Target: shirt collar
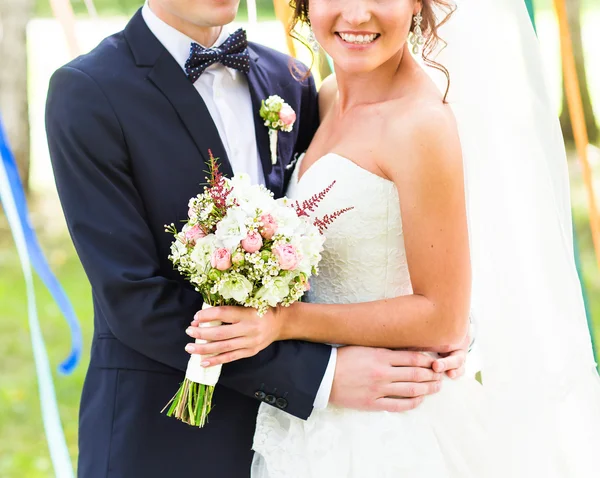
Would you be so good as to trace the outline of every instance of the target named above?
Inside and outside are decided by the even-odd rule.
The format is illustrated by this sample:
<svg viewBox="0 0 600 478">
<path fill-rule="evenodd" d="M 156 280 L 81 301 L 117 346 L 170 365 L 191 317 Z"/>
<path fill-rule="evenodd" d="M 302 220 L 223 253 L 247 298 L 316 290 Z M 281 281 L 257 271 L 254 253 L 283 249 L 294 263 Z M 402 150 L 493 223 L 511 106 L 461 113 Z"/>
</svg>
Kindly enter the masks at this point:
<svg viewBox="0 0 600 478">
<path fill-rule="evenodd" d="M 189 57 L 191 44 L 196 42 L 181 32 L 171 26 L 159 18 L 151 9 L 146 1 L 142 9 L 142 17 L 150 30 L 177 62 L 184 71 L 185 69 L 185 64 Z M 229 36 L 229 29 L 227 25 L 222 27 L 221 31 L 216 41 L 213 46 L 219 46 L 223 44 Z M 235 77 L 238 71 L 228 68 L 223 67 L 227 70 Z M 210 68 L 216 67 L 221 65 L 212 65 Z"/>
</svg>

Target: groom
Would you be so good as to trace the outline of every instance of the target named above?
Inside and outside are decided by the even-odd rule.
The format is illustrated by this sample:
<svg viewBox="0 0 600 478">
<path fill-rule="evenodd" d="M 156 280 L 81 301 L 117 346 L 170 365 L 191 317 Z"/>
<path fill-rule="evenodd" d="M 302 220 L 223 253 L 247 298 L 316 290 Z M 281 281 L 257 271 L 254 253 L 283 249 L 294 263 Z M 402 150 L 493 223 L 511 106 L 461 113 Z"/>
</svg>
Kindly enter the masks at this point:
<svg viewBox="0 0 600 478">
<path fill-rule="evenodd" d="M 164 231 L 164 224 L 178 223 L 187 217 L 187 200 L 200 192 L 207 168 L 208 150 L 220 159 L 224 174 L 243 171 L 281 197 L 293 168 L 289 167 L 296 153 L 306 150 L 319 122 L 316 93 L 312 78 L 300 83 L 290 75 L 290 58 L 259 45 L 246 43 L 244 32 L 233 33 L 225 28 L 236 16 L 239 0 L 151 0 L 131 20 L 124 31 L 104 40 L 95 50 L 56 71 L 51 81 L 47 105 L 46 127 L 56 182 L 69 230 L 92 287 L 94 310 L 94 330 L 90 362 L 81 399 L 79 439 L 79 476 L 84 478 L 194 476 L 213 478 L 241 478 L 250 476 L 251 448 L 257 410 L 261 400 L 305 420 L 315 407 L 325 407 L 329 401 L 343 407 L 378 410 L 384 402 L 390 411 L 406 411 L 439 386 L 440 374 L 432 373 L 430 359 L 419 353 L 348 347 L 337 354 L 327 345 L 295 341 L 277 342 L 253 358 L 226 365 L 214 396 L 215 406 L 205 429 L 193 428 L 159 413 L 178 388 L 188 361 L 185 330 L 202 304 L 201 298 L 174 269 L 168 258 L 171 239 Z M 258 114 L 261 101 L 274 93 L 284 98 L 299 115 L 293 132 L 280 135 L 277 164 L 271 164 L 268 134 Z M 459 374 L 464 362 L 463 351 L 448 357 L 444 368 Z M 397 400 L 380 402 L 393 382 Z M 191 43 L 219 47 L 207 51 L 197 46 L 190 55 Z"/>
</svg>

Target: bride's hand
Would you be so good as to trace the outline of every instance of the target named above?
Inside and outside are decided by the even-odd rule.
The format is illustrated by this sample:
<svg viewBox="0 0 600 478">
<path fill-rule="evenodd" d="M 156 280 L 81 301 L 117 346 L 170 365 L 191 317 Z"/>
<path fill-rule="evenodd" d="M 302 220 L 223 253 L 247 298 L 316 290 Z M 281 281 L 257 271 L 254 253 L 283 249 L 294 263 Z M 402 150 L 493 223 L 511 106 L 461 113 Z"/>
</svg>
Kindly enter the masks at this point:
<svg viewBox="0 0 600 478">
<path fill-rule="evenodd" d="M 272 308 L 262 317 L 258 316 L 255 309 L 242 307 L 227 306 L 214 307 L 197 312 L 191 325 L 185 332 L 192 338 L 205 340 L 209 343 L 203 344 L 190 343 L 186 347 L 186 351 L 191 354 L 210 355 L 214 354 L 213 358 L 208 356 L 201 364 L 206 367 L 222 364 L 253 356 L 258 353 L 280 337 L 284 312 L 282 307 Z M 200 324 L 220 320 L 224 325 L 211 327 L 199 327 Z"/>
<path fill-rule="evenodd" d="M 464 375 L 467 356 L 471 342 L 471 336 L 470 334 L 465 337 L 462 343 L 455 346 L 450 346 L 447 350 L 439 351 L 438 352 L 441 358 L 435 361 L 432 367 L 434 371 L 440 373 L 444 371 L 449 378 L 456 379 Z"/>
</svg>

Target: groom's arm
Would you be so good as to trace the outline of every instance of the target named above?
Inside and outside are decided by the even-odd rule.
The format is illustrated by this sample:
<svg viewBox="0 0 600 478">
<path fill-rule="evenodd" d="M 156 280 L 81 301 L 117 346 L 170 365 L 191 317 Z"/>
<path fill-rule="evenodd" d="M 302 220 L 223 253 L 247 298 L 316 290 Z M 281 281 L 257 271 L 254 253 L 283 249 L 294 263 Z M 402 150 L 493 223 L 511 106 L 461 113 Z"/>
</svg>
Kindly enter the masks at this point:
<svg viewBox="0 0 600 478">
<path fill-rule="evenodd" d="M 189 357 L 183 348 L 190 339 L 175 324 L 182 324 L 181 317 L 191 320 L 201 305 L 200 295 L 161 275 L 160 262 L 152 233 L 147 223 L 144 205 L 133 180 L 127 146 L 117 117 L 108 99 L 94 79 L 78 69 L 65 66 L 52 77 L 47 101 L 46 126 L 51 156 L 57 187 L 71 236 L 92 287 L 96 304 L 114 336 L 128 347 L 156 361 L 181 371 L 185 370 Z M 315 397 L 330 358 L 331 348 L 326 345 L 294 341 L 276 343 L 253 358 L 225 367 L 221 383 L 243 394 L 265 400 L 273 396 L 276 405 L 294 415 L 305 419 L 311 413 Z"/>
<path fill-rule="evenodd" d="M 279 347 L 272 345 L 253 357 L 228 364 L 224 367 L 220 380 L 223 385 L 236 389 L 244 387 L 246 394 L 252 393 L 259 399 L 301 418 L 308 418 L 313 408 L 322 409 L 328 405 L 333 383 L 336 366 L 337 349 L 325 345 L 295 341 L 281 342 Z M 301 104 L 298 113 L 298 134 L 294 150 L 297 155 L 306 151 L 319 125 L 319 107 L 314 78 L 310 75 L 302 83 Z M 294 387 L 294 383 L 300 376 L 306 376 L 307 387 L 300 403 L 290 392 Z M 260 375 L 269 379 L 257 386 L 256 372 L 266 368 Z M 318 348 L 318 353 L 307 354 L 303 353 L 309 345 Z M 293 172 L 291 167 L 287 172 L 287 181 Z M 295 396 L 304 393 L 296 387 Z M 248 369 L 254 373 L 248 375 Z M 301 403 L 301 409 L 297 408 Z"/>
</svg>

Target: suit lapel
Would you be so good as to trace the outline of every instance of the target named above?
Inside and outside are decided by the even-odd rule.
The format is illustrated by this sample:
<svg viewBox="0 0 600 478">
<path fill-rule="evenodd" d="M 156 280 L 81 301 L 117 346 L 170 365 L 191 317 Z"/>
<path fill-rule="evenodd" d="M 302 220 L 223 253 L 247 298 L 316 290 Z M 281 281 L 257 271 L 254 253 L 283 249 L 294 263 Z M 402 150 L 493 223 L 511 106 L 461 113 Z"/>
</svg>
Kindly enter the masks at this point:
<svg viewBox="0 0 600 478">
<path fill-rule="evenodd" d="M 162 92 L 168 99 L 178 114 L 194 141 L 204 159 L 207 164 L 209 159 L 209 150 L 220 160 L 221 172 L 227 176 L 232 176 L 233 172 L 217 129 L 203 100 L 193 85 L 187 78 L 170 54 L 165 50 L 149 74 L 149 78 Z"/>
<path fill-rule="evenodd" d="M 277 187 L 271 178 L 273 167 L 271 160 L 268 128 L 264 125 L 264 121 L 260 116 L 261 102 L 271 94 L 269 91 L 269 80 L 268 73 L 263 67 L 256 52 L 252 49 L 252 45 L 249 45 L 248 50 L 252 61 L 248 78 L 249 87 L 253 109 L 253 115 L 257 145 L 267 185 L 271 190 Z"/>
<path fill-rule="evenodd" d="M 138 67 L 151 67 L 148 77 L 170 102 L 196 145 L 208 169 L 210 149 L 221 165 L 221 172 L 227 176 L 233 176 L 233 171 L 217 129 L 207 108 L 202 98 L 175 60 L 149 30 L 139 10 L 125 29 L 125 33 Z"/>
</svg>

